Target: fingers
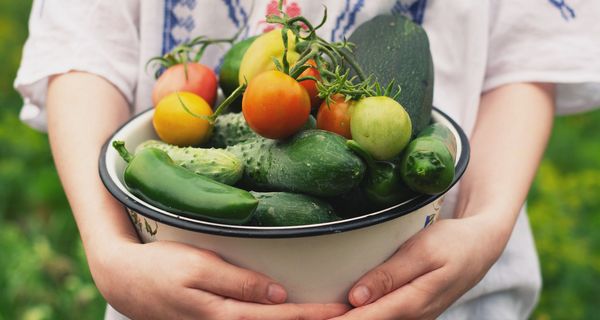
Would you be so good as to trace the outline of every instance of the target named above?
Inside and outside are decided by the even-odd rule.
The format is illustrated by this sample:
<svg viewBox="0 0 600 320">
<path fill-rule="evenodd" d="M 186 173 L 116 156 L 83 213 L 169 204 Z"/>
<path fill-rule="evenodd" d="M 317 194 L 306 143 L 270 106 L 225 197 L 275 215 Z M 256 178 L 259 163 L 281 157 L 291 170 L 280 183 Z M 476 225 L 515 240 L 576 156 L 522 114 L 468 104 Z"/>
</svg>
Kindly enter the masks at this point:
<svg viewBox="0 0 600 320">
<path fill-rule="evenodd" d="M 418 278 L 387 295 L 368 305 L 351 310 L 347 313 L 334 320 L 352 320 L 373 319 L 386 320 L 418 319 L 423 320 L 434 319 L 454 301 L 454 295 L 448 294 L 448 286 L 443 283 L 446 277 L 444 268 L 439 268 Z"/>
<path fill-rule="evenodd" d="M 243 315 L 243 319 L 254 320 L 295 320 L 299 319 L 312 320 L 330 319 L 344 314 L 351 308 L 347 305 L 341 304 L 292 304 L 264 305 L 241 302 L 242 306 L 231 308 L 225 308 L 231 311 L 221 315 L 220 319 L 231 319 L 238 318 L 234 315 Z M 232 301 L 232 305 L 240 304 L 240 302 Z"/>
<path fill-rule="evenodd" d="M 287 294 L 284 288 L 275 281 L 262 274 L 245 269 L 237 267 L 226 262 L 215 254 L 207 251 L 200 250 L 191 268 L 190 278 L 187 284 L 188 287 L 210 292 L 220 296 L 232 298 L 237 300 L 267 304 L 277 304 L 285 302 L 287 298 Z"/>
<path fill-rule="evenodd" d="M 439 259 L 435 259 L 433 251 L 426 249 L 429 248 L 426 241 L 423 237 L 417 237 L 408 241 L 398 249 L 398 250 L 389 260 L 370 271 L 358 280 L 349 293 L 349 300 L 352 305 L 357 307 L 366 305 L 399 288 L 416 278 L 443 266 Z"/>
</svg>

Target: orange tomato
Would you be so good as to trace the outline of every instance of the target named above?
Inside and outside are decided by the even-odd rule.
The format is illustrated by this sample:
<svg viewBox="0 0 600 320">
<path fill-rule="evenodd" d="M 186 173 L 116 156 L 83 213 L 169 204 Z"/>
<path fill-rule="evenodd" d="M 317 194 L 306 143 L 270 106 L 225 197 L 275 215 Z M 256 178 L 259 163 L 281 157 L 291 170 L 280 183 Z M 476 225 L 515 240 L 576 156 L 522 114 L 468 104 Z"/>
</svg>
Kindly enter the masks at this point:
<svg viewBox="0 0 600 320">
<path fill-rule="evenodd" d="M 217 95 L 217 78 L 213 70 L 202 64 L 196 63 L 187 63 L 187 79 L 184 64 L 178 64 L 170 67 L 164 71 L 157 80 L 153 88 L 152 99 L 155 107 L 161 99 L 174 92 L 191 92 L 201 97 L 211 106 L 213 106 Z"/>
<path fill-rule="evenodd" d="M 212 114 L 212 109 L 204 99 L 195 94 L 187 92 L 181 92 L 168 95 L 159 101 L 155 108 L 153 119 L 153 126 L 160 139 L 167 143 L 182 146 L 187 146 L 198 145 L 208 140 L 211 134 L 212 126 L 208 120 L 200 118 L 191 114 L 209 116 Z M 183 102 L 190 112 L 185 109 L 181 102 Z"/>
<path fill-rule="evenodd" d="M 352 101 L 345 101 L 345 96 L 337 94 L 332 97 L 333 100 L 328 106 L 326 100 L 322 103 L 317 114 L 317 128 L 336 133 L 343 136 L 348 139 L 352 138 L 350 127 L 350 121 L 351 117 L 350 113 L 352 104 Z"/>
<path fill-rule="evenodd" d="M 318 95 L 317 82 L 313 80 L 304 80 L 299 82 L 306 90 L 310 98 L 312 108 L 317 108 L 320 104 L 322 100 Z M 307 76 L 311 76 L 317 79 L 317 80 L 321 80 L 320 74 L 316 67 L 314 60 L 309 60 L 308 63 L 313 66 L 305 70 L 299 77 L 300 78 Z"/>
<path fill-rule="evenodd" d="M 295 79 L 284 73 L 279 71 L 267 71 L 261 73 L 251 80 L 243 96 L 242 105 L 242 112 L 250 128 L 258 134 L 264 137 L 274 139 L 283 139 L 299 131 L 306 122 L 310 113 L 310 99 L 304 87 L 298 83 Z"/>
</svg>

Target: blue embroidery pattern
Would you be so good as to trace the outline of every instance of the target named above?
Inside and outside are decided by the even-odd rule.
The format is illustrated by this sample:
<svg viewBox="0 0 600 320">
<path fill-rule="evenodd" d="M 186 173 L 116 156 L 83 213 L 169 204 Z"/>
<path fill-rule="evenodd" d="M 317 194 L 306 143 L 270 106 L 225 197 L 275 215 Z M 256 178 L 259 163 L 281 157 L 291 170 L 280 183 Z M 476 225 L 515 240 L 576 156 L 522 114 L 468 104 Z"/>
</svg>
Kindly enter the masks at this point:
<svg viewBox="0 0 600 320">
<path fill-rule="evenodd" d="M 228 17 L 233 23 L 236 27 L 240 27 L 248 24 L 248 14 L 245 8 L 240 4 L 240 0 L 222 0 L 226 6 L 228 10 Z M 248 30 L 247 28 L 241 38 L 246 38 L 247 36 Z"/>
<path fill-rule="evenodd" d="M 574 9 L 567 4 L 566 5 L 565 0 L 549 0 L 550 3 L 560 10 L 562 16 L 564 20 L 568 21 L 576 18 L 576 15 Z"/>
<path fill-rule="evenodd" d="M 197 0 L 165 0 L 164 16 L 163 37 L 162 53 L 164 54 L 172 50 L 177 45 L 188 40 L 189 40 L 189 33 L 195 28 L 195 22 L 192 15 L 193 10 L 197 4 Z M 182 32 L 182 30 L 186 31 L 188 32 Z"/>
<path fill-rule="evenodd" d="M 394 15 L 403 15 L 409 18 L 414 22 L 420 25 L 424 22 L 423 21 L 425 10 L 427 4 L 427 0 L 420 0 L 412 1 L 411 3 L 407 3 L 407 1 L 397 0 L 393 7 L 392 6 L 391 13 Z"/>
<path fill-rule="evenodd" d="M 364 0 L 358 0 L 352 7 L 350 10 L 350 0 L 346 0 L 344 10 L 337 17 L 335 26 L 332 31 L 331 36 L 331 41 L 335 41 L 340 40 L 345 36 L 349 29 L 353 27 L 355 23 L 356 16 L 361 9 L 364 5 Z M 346 23 L 342 30 L 341 24 L 345 19 Z"/>
</svg>

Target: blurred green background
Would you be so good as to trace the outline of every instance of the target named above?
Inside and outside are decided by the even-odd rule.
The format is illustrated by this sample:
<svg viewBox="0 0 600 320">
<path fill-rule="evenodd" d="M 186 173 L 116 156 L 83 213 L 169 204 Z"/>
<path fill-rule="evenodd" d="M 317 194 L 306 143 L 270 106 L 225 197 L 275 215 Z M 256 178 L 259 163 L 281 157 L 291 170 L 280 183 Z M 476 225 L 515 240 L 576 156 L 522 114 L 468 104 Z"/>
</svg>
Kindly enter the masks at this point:
<svg viewBox="0 0 600 320">
<path fill-rule="evenodd" d="M 0 5 L 0 60 L 2 64 L 0 75 L 0 320 L 15 319 L 102 319 L 105 303 L 93 284 L 86 262 L 79 236 L 53 165 L 46 135 L 37 132 L 20 123 L 17 116 L 22 103 L 12 85 L 20 59 L 22 45 L 26 37 L 30 0 L 10 1 L 1 0 Z M 529 197 L 529 212 L 542 265 L 544 287 L 539 305 L 531 319 L 598 319 L 600 314 L 600 232 L 600 170 L 600 110 L 589 113 L 557 118 L 550 144 Z"/>
</svg>

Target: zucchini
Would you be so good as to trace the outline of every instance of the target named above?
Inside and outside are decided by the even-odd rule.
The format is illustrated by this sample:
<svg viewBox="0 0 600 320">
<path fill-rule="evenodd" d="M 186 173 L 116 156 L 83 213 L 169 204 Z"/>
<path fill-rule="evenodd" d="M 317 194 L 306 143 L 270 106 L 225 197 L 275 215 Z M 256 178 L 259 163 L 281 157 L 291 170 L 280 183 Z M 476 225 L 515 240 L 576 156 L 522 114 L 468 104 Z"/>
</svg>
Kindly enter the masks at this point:
<svg viewBox="0 0 600 320">
<path fill-rule="evenodd" d="M 235 155 L 223 149 L 184 147 L 180 147 L 172 145 L 156 140 L 148 140 L 139 145 L 134 152 L 136 154 L 145 149 L 154 148 L 165 151 L 174 163 L 190 170 L 197 174 L 205 176 L 222 183 L 232 185 L 239 181 L 242 176 L 244 168 L 243 162 Z"/>
<path fill-rule="evenodd" d="M 401 87 L 401 91 L 396 99 L 407 111 L 412 122 L 412 133 L 413 137 L 430 123 L 433 97 L 434 74 L 433 63 L 427 35 L 424 29 L 407 18 L 400 15 L 379 15 L 359 26 L 352 34 L 348 40 L 356 45 L 353 51 L 354 56 L 366 75 L 373 75 L 384 88 L 393 80 Z"/>
<path fill-rule="evenodd" d="M 445 126 L 439 123 L 435 123 L 424 129 L 408 146 L 402 156 L 400 170 L 403 181 L 413 190 L 419 192 L 427 194 L 437 194 L 446 190 L 451 184 L 454 178 L 455 170 L 455 162 L 457 149 L 456 140 L 451 131 Z"/>
<path fill-rule="evenodd" d="M 255 190 L 283 191 L 303 193 L 318 196 L 333 196 L 345 193 L 358 185 L 362 180 L 365 170 L 365 166 L 361 159 L 352 152 L 346 145 L 346 139 L 336 134 L 323 130 L 311 129 L 300 132 L 289 139 L 283 141 L 260 138 L 226 148 L 243 160 L 245 167 L 243 177 L 241 181 L 248 189 Z"/>
<path fill-rule="evenodd" d="M 280 192 L 250 192 L 258 201 L 258 205 L 254 213 L 250 224 L 258 226 L 292 226 L 322 223 L 340 220 L 335 214 L 330 204 L 323 200 L 310 196 L 296 193 Z"/>
</svg>

